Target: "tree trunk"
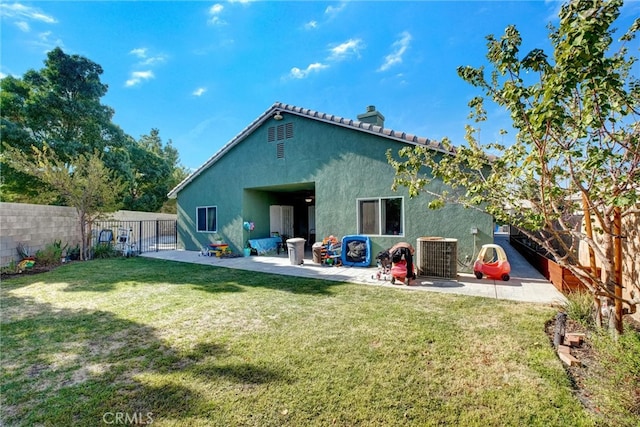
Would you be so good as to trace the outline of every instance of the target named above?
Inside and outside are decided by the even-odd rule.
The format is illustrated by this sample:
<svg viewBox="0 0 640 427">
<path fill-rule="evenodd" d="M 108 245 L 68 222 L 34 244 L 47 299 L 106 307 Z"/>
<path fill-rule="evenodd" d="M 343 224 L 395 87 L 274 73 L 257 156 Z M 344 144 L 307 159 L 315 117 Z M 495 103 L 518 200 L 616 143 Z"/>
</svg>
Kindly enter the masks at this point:
<svg viewBox="0 0 640 427">
<path fill-rule="evenodd" d="M 582 198 L 583 210 L 585 225 L 585 232 L 588 239 L 593 243 L 593 230 L 591 214 L 587 197 L 583 192 Z M 597 294 L 594 294 L 594 303 L 595 307 L 594 320 L 597 327 L 601 328 L 602 324 L 601 301 Z M 594 277 L 597 273 L 597 265 L 594 250 L 590 243 L 588 244 L 589 264 L 590 272 Z"/>
<path fill-rule="evenodd" d="M 614 234 L 614 270 L 615 294 L 616 298 L 614 308 L 615 324 L 615 329 L 618 334 L 623 334 L 623 323 L 622 318 L 623 314 L 622 299 L 622 246 L 621 241 L 622 237 L 621 216 L 621 211 L 619 207 L 614 207 L 614 214 L 613 228 Z"/>
<path fill-rule="evenodd" d="M 602 328 L 602 303 L 600 297 L 596 295 L 595 297 L 594 295 L 594 303 L 595 309 L 594 318 L 595 324 L 597 328 Z"/>
<path fill-rule="evenodd" d="M 81 245 L 80 260 L 87 260 L 87 236 L 84 218 L 84 216 L 81 212 L 79 216 L 80 217 L 79 221 L 81 236 Z"/>
</svg>

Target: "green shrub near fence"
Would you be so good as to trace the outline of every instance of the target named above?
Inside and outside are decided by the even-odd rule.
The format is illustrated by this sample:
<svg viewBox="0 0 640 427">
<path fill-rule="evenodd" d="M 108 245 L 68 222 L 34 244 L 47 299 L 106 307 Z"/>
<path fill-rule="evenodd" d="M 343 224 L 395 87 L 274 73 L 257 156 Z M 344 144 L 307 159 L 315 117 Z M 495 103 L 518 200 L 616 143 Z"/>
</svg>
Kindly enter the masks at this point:
<svg viewBox="0 0 640 427">
<path fill-rule="evenodd" d="M 61 240 L 57 240 L 52 243 L 46 245 L 44 249 L 37 250 L 35 255 L 36 263 L 45 266 L 52 266 L 60 264 L 64 253 L 68 245 L 66 243 L 63 247 Z"/>
</svg>

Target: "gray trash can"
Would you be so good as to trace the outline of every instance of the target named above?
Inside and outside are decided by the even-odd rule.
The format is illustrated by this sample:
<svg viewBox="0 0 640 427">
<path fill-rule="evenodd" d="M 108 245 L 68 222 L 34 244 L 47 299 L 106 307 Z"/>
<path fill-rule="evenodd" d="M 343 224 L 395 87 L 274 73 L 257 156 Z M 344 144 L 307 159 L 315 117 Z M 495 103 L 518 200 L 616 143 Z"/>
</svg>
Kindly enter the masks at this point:
<svg viewBox="0 0 640 427">
<path fill-rule="evenodd" d="M 299 265 L 303 264 L 304 256 L 304 249 L 305 239 L 301 238 L 292 238 L 287 240 L 286 241 L 288 250 L 289 260 L 292 265 Z"/>
</svg>

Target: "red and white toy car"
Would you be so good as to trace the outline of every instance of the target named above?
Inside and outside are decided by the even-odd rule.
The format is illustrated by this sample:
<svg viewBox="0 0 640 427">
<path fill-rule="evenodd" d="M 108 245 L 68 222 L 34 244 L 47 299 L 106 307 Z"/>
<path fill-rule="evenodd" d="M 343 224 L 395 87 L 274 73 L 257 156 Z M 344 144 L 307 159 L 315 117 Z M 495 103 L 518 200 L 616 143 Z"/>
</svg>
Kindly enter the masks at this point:
<svg viewBox="0 0 640 427">
<path fill-rule="evenodd" d="M 473 268 L 475 276 L 479 279 L 481 279 L 485 276 L 494 279 L 500 279 L 507 282 L 510 278 L 510 265 L 504 250 L 501 246 L 494 244 L 487 244 L 482 246 Z"/>
</svg>

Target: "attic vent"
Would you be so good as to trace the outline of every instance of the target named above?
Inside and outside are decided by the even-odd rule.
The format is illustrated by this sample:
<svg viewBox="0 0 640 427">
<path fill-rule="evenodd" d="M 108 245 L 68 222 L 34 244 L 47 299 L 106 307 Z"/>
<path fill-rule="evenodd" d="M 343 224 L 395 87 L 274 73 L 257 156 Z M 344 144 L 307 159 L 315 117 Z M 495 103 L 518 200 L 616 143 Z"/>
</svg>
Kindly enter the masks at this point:
<svg viewBox="0 0 640 427">
<path fill-rule="evenodd" d="M 285 123 L 287 124 L 282 124 L 274 126 L 268 128 L 268 134 L 267 138 L 268 142 L 273 142 L 277 140 L 279 141 L 287 139 L 290 139 L 294 137 L 294 132 L 293 123 Z"/>
<path fill-rule="evenodd" d="M 283 159 L 284 157 L 284 143 L 282 142 L 278 142 L 276 146 L 276 157 L 279 159 Z"/>
</svg>

